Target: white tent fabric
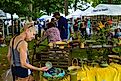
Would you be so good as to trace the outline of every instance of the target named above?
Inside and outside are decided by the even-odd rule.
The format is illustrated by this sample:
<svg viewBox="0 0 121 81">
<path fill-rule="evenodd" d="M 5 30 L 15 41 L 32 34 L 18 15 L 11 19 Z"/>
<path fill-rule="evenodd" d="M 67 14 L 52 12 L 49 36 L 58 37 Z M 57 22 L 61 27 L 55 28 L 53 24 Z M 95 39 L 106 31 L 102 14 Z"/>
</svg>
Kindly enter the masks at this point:
<svg viewBox="0 0 121 81">
<path fill-rule="evenodd" d="M 117 5 L 109 4 L 100 4 L 98 5 L 92 10 L 90 14 L 88 14 L 88 16 L 99 15 L 121 15 L 121 5 Z"/>
<path fill-rule="evenodd" d="M 94 9 L 91 5 L 89 8 L 84 11 L 78 10 L 77 10 L 71 14 L 70 14 L 67 16 L 65 17 L 68 18 L 77 17 L 75 18 L 82 16 L 86 16 L 90 13 L 92 13 L 90 12 Z"/>
<path fill-rule="evenodd" d="M 2 11 L 4 10 L 0 10 L 0 17 L 4 17 L 5 15 L 6 14 Z"/>
<path fill-rule="evenodd" d="M 79 14 L 83 16 L 88 16 L 88 14 L 90 14 L 94 8 L 95 7 L 90 6 L 90 7 L 81 13 Z"/>
<path fill-rule="evenodd" d="M 84 12 L 80 10 L 77 10 L 70 15 L 75 16 L 80 16 L 80 13 Z"/>
<path fill-rule="evenodd" d="M 0 10 L 0 19 L 6 19 L 6 17 L 5 12 L 2 11 L 4 10 Z"/>
<path fill-rule="evenodd" d="M 11 19 L 11 14 L 10 13 L 6 13 L 6 17 L 7 19 Z"/>
<path fill-rule="evenodd" d="M 15 13 L 14 12 L 13 17 L 14 19 L 18 19 L 20 17 Z"/>
<path fill-rule="evenodd" d="M 67 16 L 65 17 L 68 19 L 74 17 L 70 14 Z"/>
<path fill-rule="evenodd" d="M 67 16 L 65 17 L 67 18 L 78 17 L 82 16 L 80 14 L 84 11 L 78 10 L 76 10 L 76 11 L 72 13 Z"/>
<path fill-rule="evenodd" d="M 53 18 L 52 16 L 44 15 L 40 17 L 39 20 L 47 20 Z"/>
<path fill-rule="evenodd" d="M 59 14 L 64 17 L 65 17 L 65 14 L 61 13 Z"/>
<path fill-rule="evenodd" d="M 6 19 L 11 19 L 11 14 L 10 13 L 6 13 Z M 19 17 L 15 12 L 13 15 L 13 19 L 18 19 Z"/>
</svg>

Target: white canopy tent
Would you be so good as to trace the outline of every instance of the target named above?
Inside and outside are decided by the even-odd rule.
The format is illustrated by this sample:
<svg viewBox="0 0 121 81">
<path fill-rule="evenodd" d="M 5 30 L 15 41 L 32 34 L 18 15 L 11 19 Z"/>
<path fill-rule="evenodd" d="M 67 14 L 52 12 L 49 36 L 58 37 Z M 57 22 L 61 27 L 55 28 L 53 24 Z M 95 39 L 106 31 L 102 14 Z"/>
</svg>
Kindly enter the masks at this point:
<svg viewBox="0 0 121 81">
<path fill-rule="evenodd" d="M 5 12 L 2 11 L 4 10 L 0 10 L 0 19 L 6 19 L 6 17 Z"/>
<path fill-rule="evenodd" d="M 88 16 L 99 15 L 121 15 L 121 5 L 117 5 L 109 4 L 100 4 L 96 6 L 91 12 L 91 13 L 88 14 Z"/>
<path fill-rule="evenodd" d="M 70 14 L 65 17 L 68 19 L 74 17 Z"/>
<path fill-rule="evenodd" d="M 80 13 L 84 12 L 80 10 L 77 10 L 70 15 L 75 16 L 80 16 Z"/>
<path fill-rule="evenodd" d="M 59 14 L 64 17 L 65 17 L 65 14 L 61 13 Z"/>
<path fill-rule="evenodd" d="M 11 15 L 10 13 L 6 13 L 6 19 L 11 19 Z M 19 17 L 15 12 L 12 16 L 13 16 L 13 19 L 18 19 Z"/>
<path fill-rule="evenodd" d="M 90 14 L 94 8 L 95 7 L 90 6 L 90 7 L 81 13 L 79 14 L 82 16 L 88 16 L 88 14 Z"/>
<path fill-rule="evenodd" d="M 15 13 L 14 12 L 13 17 L 14 19 L 18 19 L 20 17 Z"/>
<path fill-rule="evenodd" d="M 43 20 L 47 21 L 45 20 L 49 20 L 54 17 L 46 15 L 45 15 L 42 16 L 38 19 L 43 21 Z"/>
<path fill-rule="evenodd" d="M 4 10 L 0 10 L 0 17 L 4 17 L 5 15 L 6 14 L 2 11 Z"/>
<path fill-rule="evenodd" d="M 76 10 L 76 11 L 72 13 L 67 16 L 65 17 L 67 18 L 78 17 L 82 16 L 80 14 L 84 11 L 78 10 Z"/>
<path fill-rule="evenodd" d="M 6 13 L 6 19 L 11 19 L 11 14 L 10 13 Z"/>
<path fill-rule="evenodd" d="M 78 17 L 82 16 L 86 16 L 91 13 L 91 11 L 94 9 L 91 5 L 90 7 L 85 10 L 86 11 L 77 10 L 71 14 L 70 13 L 67 17 L 66 15 L 66 18 Z"/>
</svg>

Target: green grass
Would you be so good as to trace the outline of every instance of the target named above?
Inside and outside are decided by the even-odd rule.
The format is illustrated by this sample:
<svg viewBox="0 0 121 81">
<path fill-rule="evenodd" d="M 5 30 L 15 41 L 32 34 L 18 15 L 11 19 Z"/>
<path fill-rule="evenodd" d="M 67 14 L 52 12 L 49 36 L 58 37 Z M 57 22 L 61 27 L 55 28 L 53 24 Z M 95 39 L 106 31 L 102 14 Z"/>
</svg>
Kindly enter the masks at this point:
<svg viewBox="0 0 121 81">
<path fill-rule="evenodd" d="M 0 47 L 0 75 L 4 73 L 9 67 L 8 61 L 7 60 L 7 56 L 8 46 L 4 47 Z M 1 77 L 0 80 L 1 81 Z"/>
</svg>

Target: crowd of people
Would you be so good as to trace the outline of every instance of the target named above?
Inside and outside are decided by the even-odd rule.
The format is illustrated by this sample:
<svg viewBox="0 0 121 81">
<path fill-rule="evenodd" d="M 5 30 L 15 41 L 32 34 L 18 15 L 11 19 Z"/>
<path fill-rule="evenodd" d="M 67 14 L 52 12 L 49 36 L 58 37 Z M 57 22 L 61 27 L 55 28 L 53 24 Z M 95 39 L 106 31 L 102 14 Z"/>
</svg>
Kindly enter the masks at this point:
<svg viewBox="0 0 121 81">
<path fill-rule="evenodd" d="M 66 19 L 65 17 L 61 16 L 59 12 L 55 12 L 53 15 L 53 17 L 49 20 L 38 20 L 32 21 L 32 22 L 36 28 L 37 34 L 37 36 L 41 38 L 42 36 L 47 37 L 49 41 L 48 42 L 64 41 L 67 41 L 73 38 L 74 39 L 78 39 L 78 35 L 82 36 L 82 38 L 87 39 L 87 38 L 91 38 L 91 34 L 92 36 L 93 32 L 96 32 L 101 28 L 105 27 L 109 25 L 111 26 L 113 21 L 111 19 L 107 19 L 107 21 L 105 17 L 103 20 L 100 20 L 96 22 L 98 23 L 93 23 L 92 20 L 93 17 L 84 17 L 74 18 Z M 14 20 L 13 27 L 14 25 L 14 34 L 20 34 L 21 30 L 24 26 L 27 21 L 23 20 L 19 21 L 20 20 Z M 5 20 L 7 21 L 4 22 L 6 27 L 4 28 L 6 29 L 5 33 L 5 37 L 11 33 L 12 33 L 13 29 L 12 31 L 12 21 Z M 117 28 L 115 31 L 113 31 L 115 35 Z M 2 38 L 1 38 L 1 39 L 5 40 Z M 1 43 L 3 43 L 2 41 Z M 56 38 L 56 41 L 55 40 Z"/>
<path fill-rule="evenodd" d="M 13 77 L 13 81 L 28 81 L 32 72 L 31 70 L 46 71 L 49 69 L 47 67 L 43 67 L 39 68 L 34 66 L 30 64 L 28 57 L 29 53 L 28 52 L 28 43 L 26 42 L 33 40 L 31 39 L 35 39 L 35 37 L 36 33 L 39 38 L 39 41 L 43 41 L 46 37 L 48 39 L 48 43 L 53 43 L 61 41 L 67 42 L 67 41 L 71 39 L 69 38 L 78 39 L 78 37 L 79 33 L 81 37 L 85 39 L 85 38 L 92 37 L 90 36 L 94 33 L 92 32 L 97 32 L 97 34 L 99 30 L 106 27 L 107 26 L 111 26 L 112 28 L 112 20 L 110 19 L 106 21 L 99 21 L 99 22 L 94 24 L 95 26 L 94 28 L 91 19 L 91 17 L 85 17 L 73 19 L 72 18 L 68 19 L 64 18 L 66 17 L 61 16 L 59 12 L 55 12 L 54 14 L 53 12 L 53 16 L 49 22 L 49 20 L 41 22 L 40 21 L 30 22 L 20 21 L 22 22 L 15 20 L 14 24 L 14 32 L 16 35 L 11 39 L 9 47 L 8 55 L 7 55 L 9 63 L 10 63 Z M 106 38 L 116 38 L 120 40 L 121 38 L 121 30 L 120 28 L 116 28 L 113 32 L 112 29 L 109 33 L 109 37 Z M 7 23 L 9 22 L 4 22 L 5 26 L 6 26 L 10 28 L 12 24 Z M 0 40 L 5 40 L 2 38 L 0 38 Z M 23 29 L 23 31 L 19 31 L 22 29 Z M 0 35 L 1 36 L 2 36 L 1 32 Z M 7 37 L 7 33 L 5 33 L 6 35 Z M 8 31 L 11 32 L 11 31 L 12 30 Z"/>
</svg>

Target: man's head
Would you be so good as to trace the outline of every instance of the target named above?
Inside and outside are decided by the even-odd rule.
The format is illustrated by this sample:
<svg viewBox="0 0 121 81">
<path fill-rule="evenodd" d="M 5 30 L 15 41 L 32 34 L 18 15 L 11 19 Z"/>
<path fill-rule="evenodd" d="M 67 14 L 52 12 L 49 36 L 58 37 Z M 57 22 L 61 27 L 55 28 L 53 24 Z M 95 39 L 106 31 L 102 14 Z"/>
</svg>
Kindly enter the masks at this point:
<svg viewBox="0 0 121 81">
<path fill-rule="evenodd" d="M 50 23 L 49 22 L 47 26 L 49 27 L 47 28 L 55 27 L 55 24 L 51 22 Z"/>
<path fill-rule="evenodd" d="M 30 23 L 26 23 L 24 27 L 24 31 L 26 35 L 26 39 L 25 37 L 26 41 L 30 41 L 35 38 L 36 32 L 36 27 L 35 29 L 34 24 Z"/>
<path fill-rule="evenodd" d="M 59 12 L 55 12 L 54 14 L 53 12 L 53 17 L 55 17 L 57 19 L 61 18 L 60 17 L 60 13 Z"/>
</svg>

